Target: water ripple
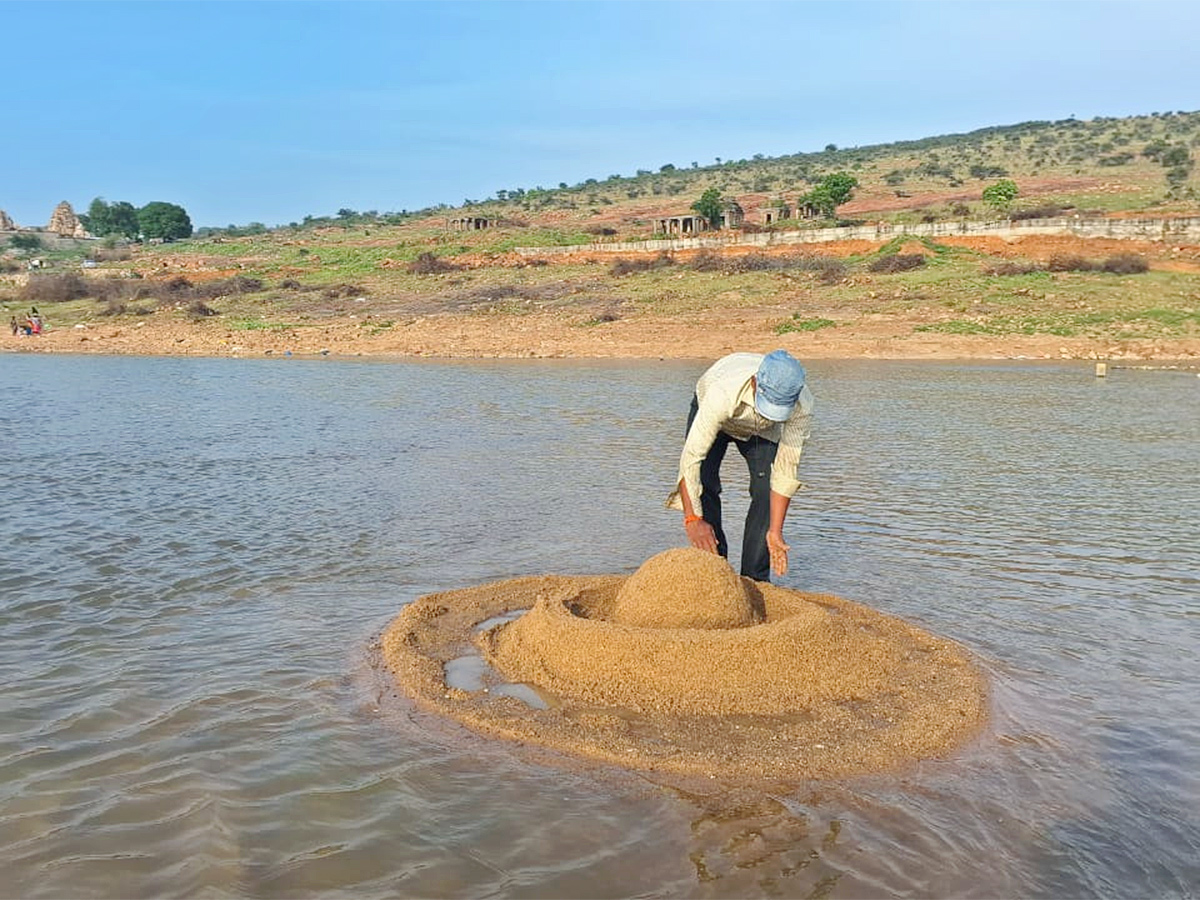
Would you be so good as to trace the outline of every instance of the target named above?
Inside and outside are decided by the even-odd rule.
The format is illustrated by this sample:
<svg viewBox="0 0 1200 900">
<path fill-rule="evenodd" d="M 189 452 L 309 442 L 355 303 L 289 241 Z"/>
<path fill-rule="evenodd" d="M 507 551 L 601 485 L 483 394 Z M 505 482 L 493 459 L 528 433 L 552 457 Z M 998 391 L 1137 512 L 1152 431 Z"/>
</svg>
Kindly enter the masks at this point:
<svg viewBox="0 0 1200 900">
<path fill-rule="evenodd" d="M 1123 371 L 1099 385 L 1078 365 L 813 363 L 819 416 L 788 526 L 795 564 L 785 583 L 850 596 L 962 641 L 979 654 L 992 679 L 995 716 L 986 734 L 960 755 L 880 778 L 749 791 L 732 780 L 694 787 L 535 756 L 423 717 L 393 695 L 362 649 L 404 603 L 431 591 L 535 572 L 626 572 L 680 539 L 677 518 L 661 511 L 697 363 L 346 363 L 11 357 L 0 370 L 0 388 L 44 390 L 54 414 L 31 419 L 2 407 L 0 426 L 11 471 L 39 473 L 36 495 L 9 495 L 0 524 L 0 679 L 0 864 L 8 896 L 553 896 L 1186 896 L 1195 892 L 1200 841 L 1200 700 L 1195 622 L 1200 572 L 1194 517 L 1200 490 L 1200 393 L 1191 381 Z M 729 517 L 745 513 L 745 477 L 727 464 Z M 423 398 L 448 394 L 464 399 L 432 419 Z"/>
</svg>

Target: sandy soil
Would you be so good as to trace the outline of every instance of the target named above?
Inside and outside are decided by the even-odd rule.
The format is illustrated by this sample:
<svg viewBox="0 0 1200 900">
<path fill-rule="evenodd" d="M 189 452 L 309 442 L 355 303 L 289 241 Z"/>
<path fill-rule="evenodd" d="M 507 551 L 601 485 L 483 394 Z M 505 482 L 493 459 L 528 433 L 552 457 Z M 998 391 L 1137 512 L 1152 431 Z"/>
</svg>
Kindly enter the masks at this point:
<svg viewBox="0 0 1200 900">
<path fill-rule="evenodd" d="M 1184 360 L 1200 358 L 1200 339 L 1097 341 L 1048 335 L 953 335 L 911 331 L 916 321 L 894 316 L 808 333 L 774 334 L 775 326 L 790 313 L 781 307 L 732 311 L 712 310 L 684 318 L 647 315 L 587 326 L 578 312 L 542 311 L 522 315 L 444 314 L 417 317 L 375 335 L 355 321 L 336 321 L 314 327 L 280 330 L 232 331 L 217 321 L 148 320 L 120 325 L 96 324 L 64 330 L 52 329 L 38 337 L 15 337 L 5 334 L 0 343 L 5 351 L 151 355 L 180 355 L 249 357 L 303 355 L 472 358 L 716 358 L 734 350 L 766 352 L 781 346 L 800 358 L 885 358 L 908 359 L 1039 358 L 1134 360 Z"/>
</svg>

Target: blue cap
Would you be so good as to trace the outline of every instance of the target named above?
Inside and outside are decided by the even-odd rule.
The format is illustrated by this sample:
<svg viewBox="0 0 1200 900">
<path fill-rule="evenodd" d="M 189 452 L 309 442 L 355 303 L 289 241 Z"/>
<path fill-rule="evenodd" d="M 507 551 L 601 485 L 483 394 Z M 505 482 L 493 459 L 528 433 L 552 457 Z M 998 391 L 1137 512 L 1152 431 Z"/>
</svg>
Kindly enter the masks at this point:
<svg viewBox="0 0 1200 900">
<path fill-rule="evenodd" d="M 803 366 L 785 350 L 776 350 L 764 357 L 756 374 L 755 406 L 758 413 L 769 420 L 780 422 L 788 420 L 793 412 L 805 383 L 806 374 Z"/>
</svg>

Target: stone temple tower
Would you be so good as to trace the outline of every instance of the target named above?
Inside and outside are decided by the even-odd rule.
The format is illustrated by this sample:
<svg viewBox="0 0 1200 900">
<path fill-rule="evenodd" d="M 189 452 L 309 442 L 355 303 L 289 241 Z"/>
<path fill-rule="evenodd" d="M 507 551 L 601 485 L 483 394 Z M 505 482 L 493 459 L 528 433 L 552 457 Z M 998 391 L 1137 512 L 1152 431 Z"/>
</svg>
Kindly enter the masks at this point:
<svg viewBox="0 0 1200 900">
<path fill-rule="evenodd" d="M 85 238 L 88 234 L 68 201 L 63 201 L 54 209 L 47 227 L 48 232 L 64 237 Z"/>
</svg>

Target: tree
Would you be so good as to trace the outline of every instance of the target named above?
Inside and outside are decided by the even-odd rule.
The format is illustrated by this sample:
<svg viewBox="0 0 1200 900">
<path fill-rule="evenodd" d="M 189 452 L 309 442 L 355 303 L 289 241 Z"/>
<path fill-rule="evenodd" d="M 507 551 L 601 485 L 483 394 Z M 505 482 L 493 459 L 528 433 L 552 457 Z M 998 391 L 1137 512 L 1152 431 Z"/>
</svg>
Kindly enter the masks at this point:
<svg viewBox="0 0 1200 900">
<path fill-rule="evenodd" d="M 827 190 L 836 207 L 848 201 L 859 184 L 855 177 L 845 172 L 838 172 L 825 177 L 820 185 Z"/>
<path fill-rule="evenodd" d="M 800 199 L 801 204 L 806 204 L 816 209 L 826 218 L 835 218 L 836 208 L 849 200 L 858 184 L 857 178 L 845 172 L 838 172 L 827 176 L 808 194 Z"/>
<path fill-rule="evenodd" d="M 712 187 L 703 192 L 700 198 L 692 204 L 690 208 L 706 219 L 712 228 L 719 229 L 724 205 L 718 188 Z"/>
<path fill-rule="evenodd" d="M 133 205 L 125 201 L 109 204 L 98 196 L 91 202 L 87 215 L 81 218 L 87 230 L 96 237 L 115 235 L 131 239 L 136 239 L 141 230 L 138 211 Z"/>
<path fill-rule="evenodd" d="M 1162 166 L 1168 168 L 1176 168 L 1180 167 L 1187 168 L 1191 166 L 1191 158 L 1186 146 L 1181 144 L 1172 146 L 1161 154 L 1159 161 Z"/>
<path fill-rule="evenodd" d="M 137 211 L 142 236 L 148 239 L 174 240 L 190 237 L 193 231 L 192 224 L 185 210 L 178 205 L 160 201 L 152 201 Z"/>
<path fill-rule="evenodd" d="M 1019 190 L 1015 182 L 1010 179 L 1002 179 L 982 190 L 982 200 L 998 212 L 1006 211 L 1011 203 L 1019 194 Z"/>
<path fill-rule="evenodd" d="M 110 216 L 110 234 L 117 234 L 130 239 L 135 239 L 141 231 L 140 218 L 137 210 L 131 203 L 124 201 L 119 201 L 111 205 L 109 212 Z"/>
</svg>

